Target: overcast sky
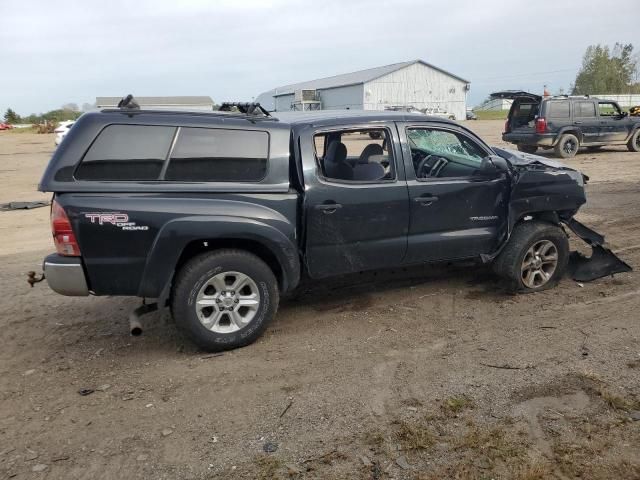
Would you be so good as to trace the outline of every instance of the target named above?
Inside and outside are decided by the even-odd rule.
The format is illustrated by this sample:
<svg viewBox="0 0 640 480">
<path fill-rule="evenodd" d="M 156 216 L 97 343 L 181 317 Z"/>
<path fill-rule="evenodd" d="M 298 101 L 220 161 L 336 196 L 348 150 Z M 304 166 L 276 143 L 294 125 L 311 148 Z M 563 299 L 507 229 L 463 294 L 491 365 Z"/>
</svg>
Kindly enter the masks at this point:
<svg viewBox="0 0 640 480">
<path fill-rule="evenodd" d="M 93 104 L 96 96 L 153 95 L 210 95 L 215 101 L 248 100 L 273 87 L 413 59 L 422 59 L 471 81 L 469 105 L 478 104 L 491 90 L 520 88 L 540 92 L 546 83 L 553 93 L 572 84 L 586 46 L 597 43 L 633 42 L 640 50 L 640 0 L 607 1 L 597 0 L 423 1 L 323 0 L 308 1 L 230 0 L 93 0 L 58 2 L 47 0 L 0 0 L 0 113 L 11 107 L 22 115 L 50 110 L 69 102 Z"/>
</svg>

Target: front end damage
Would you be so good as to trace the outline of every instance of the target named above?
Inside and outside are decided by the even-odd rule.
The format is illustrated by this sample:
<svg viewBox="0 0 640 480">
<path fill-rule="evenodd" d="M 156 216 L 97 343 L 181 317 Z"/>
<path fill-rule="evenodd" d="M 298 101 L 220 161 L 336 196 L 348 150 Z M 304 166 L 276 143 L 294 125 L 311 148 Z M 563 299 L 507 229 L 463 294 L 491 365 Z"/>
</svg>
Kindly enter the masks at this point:
<svg viewBox="0 0 640 480">
<path fill-rule="evenodd" d="M 535 155 L 507 149 L 493 148 L 498 155 L 509 162 L 512 168 L 508 231 L 505 245 L 513 228 L 518 221 L 543 214 L 542 218 L 565 226 L 592 248 L 592 254 L 588 257 L 576 251 L 571 252 L 568 272 L 575 281 L 586 282 L 618 273 L 628 272 L 633 269 L 605 246 L 605 237 L 577 221 L 574 217 L 578 210 L 586 201 L 584 186 L 588 179 L 585 175 L 559 162 Z"/>
</svg>

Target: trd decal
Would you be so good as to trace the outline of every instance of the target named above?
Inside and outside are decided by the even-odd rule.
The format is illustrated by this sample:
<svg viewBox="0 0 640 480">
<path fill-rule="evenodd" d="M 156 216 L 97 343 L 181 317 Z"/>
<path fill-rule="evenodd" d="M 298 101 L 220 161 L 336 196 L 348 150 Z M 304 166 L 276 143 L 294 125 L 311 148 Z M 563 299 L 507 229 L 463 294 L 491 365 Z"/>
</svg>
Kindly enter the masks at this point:
<svg viewBox="0 0 640 480">
<path fill-rule="evenodd" d="M 108 224 L 127 231 L 146 231 L 150 227 L 138 225 L 134 222 L 130 222 L 128 214 L 124 213 L 112 212 L 110 213 L 85 213 L 84 216 L 91 221 L 92 224 L 104 225 Z"/>
</svg>

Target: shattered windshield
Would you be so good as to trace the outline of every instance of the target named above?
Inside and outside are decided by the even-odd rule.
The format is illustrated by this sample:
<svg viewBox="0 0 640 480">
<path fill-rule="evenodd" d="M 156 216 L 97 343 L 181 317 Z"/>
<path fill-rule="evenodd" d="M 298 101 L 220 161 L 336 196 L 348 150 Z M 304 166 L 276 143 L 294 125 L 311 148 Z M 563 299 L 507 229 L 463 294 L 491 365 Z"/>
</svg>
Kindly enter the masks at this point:
<svg viewBox="0 0 640 480">
<path fill-rule="evenodd" d="M 471 160 L 481 160 L 486 155 L 476 145 L 452 132 L 443 130 L 429 129 L 412 129 L 408 131 L 408 138 L 412 147 L 434 154 L 444 155 L 449 154 Z"/>
</svg>

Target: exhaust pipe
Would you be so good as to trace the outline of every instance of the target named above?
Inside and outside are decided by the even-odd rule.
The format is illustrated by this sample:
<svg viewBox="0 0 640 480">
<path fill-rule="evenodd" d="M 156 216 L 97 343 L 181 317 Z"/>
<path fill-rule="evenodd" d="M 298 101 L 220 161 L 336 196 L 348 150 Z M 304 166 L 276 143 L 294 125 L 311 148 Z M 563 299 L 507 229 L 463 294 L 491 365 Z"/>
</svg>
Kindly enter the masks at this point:
<svg viewBox="0 0 640 480">
<path fill-rule="evenodd" d="M 140 317 L 145 314 L 155 311 L 159 308 L 156 302 L 151 304 L 144 304 L 135 309 L 129 316 L 129 322 L 130 334 L 133 336 L 140 336 L 143 332 L 142 324 L 140 320 Z"/>
</svg>

